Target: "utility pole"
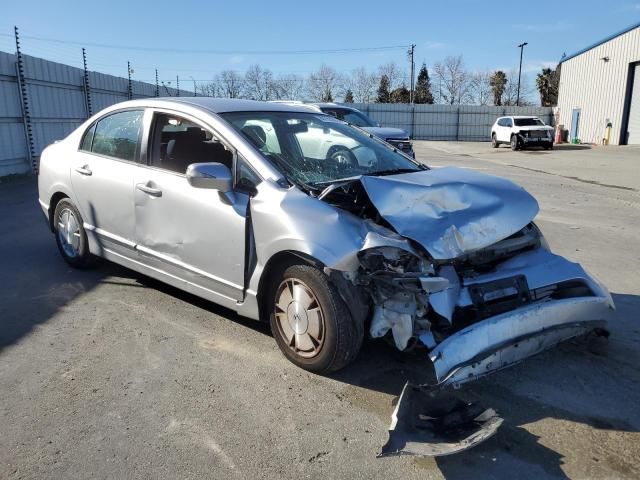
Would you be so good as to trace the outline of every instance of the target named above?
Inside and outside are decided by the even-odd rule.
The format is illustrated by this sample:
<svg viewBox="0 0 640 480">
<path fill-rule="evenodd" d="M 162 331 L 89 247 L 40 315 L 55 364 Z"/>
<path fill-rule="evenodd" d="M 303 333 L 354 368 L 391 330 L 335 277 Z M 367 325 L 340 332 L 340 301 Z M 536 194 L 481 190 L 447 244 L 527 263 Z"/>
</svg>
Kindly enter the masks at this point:
<svg viewBox="0 0 640 480">
<path fill-rule="evenodd" d="M 91 92 L 90 88 L 89 75 L 87 65 L 86 49 L 83 46 L 82 51 L 83 63 L 84 77 L 85 99 L 87 114 L 87 118 L 92 115 Z"/>
<path fill-rule="evenodd" d="M 414 102 L 414 93 L 415 71 L 415 65 L 414 56 L 415 44 L 411 44 L 409 49 L 408 54 L 410 58 L 410 69 L 411 73 L 410 84 L 410 103 L 413 104 Z"/>
<path fill-rule="evenodd" d="M 133 97 L 132 81 L 131 76 L 132 70 L 130 65 L 130 61 L 127 61 L 128 81 L 128 98 L 130 101 Z"/>
<path fill-rule="evenodd" d="M 519 71 L 518 82 L 517 95 L 516 106 L 519 106 L 520 95 L 521 79 L 522 62 L 523 56 L 523 52 L 524 46 L 528 45 L 528 42 L 524 42 L 517 46 L 521 49 L 520 56 L 520 60 Z"/>
<path fill-rule="evenodd" d="M 193 88 L 194 93 L 194 97 L 197 97 L 196 85 L 196 81 L 193 76 L 191 76 L 189 77 L 193 80 L 194 90 Z"/>
</svg>

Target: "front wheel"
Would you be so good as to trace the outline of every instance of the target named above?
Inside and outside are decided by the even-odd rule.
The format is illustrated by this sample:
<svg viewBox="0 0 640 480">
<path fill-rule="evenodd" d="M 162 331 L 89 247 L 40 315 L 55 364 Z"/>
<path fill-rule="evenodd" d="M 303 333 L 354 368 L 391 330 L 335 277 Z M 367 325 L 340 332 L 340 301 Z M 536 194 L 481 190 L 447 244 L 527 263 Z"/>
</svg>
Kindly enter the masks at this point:
<svg viewBox="0 0 640 480">
<path fill-rule="evenodd" d="M 510 145 L 512 150 L 515 151 L 519 149 L 520 147 L 520 143 L 519 139 L 517 135 L 512 135 L 510 141 Z"/>
<path fill-rule="evenodd" d="M 341 369 L 355 359 L 361 347 L 363 339 L 363 330 L 356 325 L 348 309 L 336 289 L 322 271 L 310 265 L 292 265 L 285 269 L 278 279 L 272 283 L 269 294 L 270 302 L 270 324 L 273 335 L 283 354 L 294 364 L 306 370 L 318 373 L 327 373 Z"/>
<path fill-rule="evenodd" d="M 55 209 L 53 221 L 54 232 L 56 237 L 56 241 L 59 251 L 66 262 L 73 267 L 78 268 L 88 268 L 95 264 L 95 259 L 90 252 L 86 232 L 83 226 L 83 221 L 79 211 L 70 199 L 64 198 L 58 202 Z"/>
</svg>

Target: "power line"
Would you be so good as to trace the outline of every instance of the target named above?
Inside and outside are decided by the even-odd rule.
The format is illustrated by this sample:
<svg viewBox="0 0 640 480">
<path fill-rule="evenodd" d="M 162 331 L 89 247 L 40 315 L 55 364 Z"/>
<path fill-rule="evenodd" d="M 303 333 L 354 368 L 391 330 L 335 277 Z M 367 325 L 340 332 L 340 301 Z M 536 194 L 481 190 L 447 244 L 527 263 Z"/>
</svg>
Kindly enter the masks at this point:
<svg viewBox="0 0 640 480">
<path fill-rule="evenodd" d="M 99 48 L 135 51 L 174 53 L 208 54 L 213 55 L 294 55 L 317 54 L 333 54 L 388 50 L 401 49 L 405 49 L 406 45 L 381 46 L 373 47 L 364 47 L 329 49 L 314 49 L 292 50 L 219 50 L 197 49 L 193 50 L 189 49 L 133 46 L 74 41 L 45 37 L 23 35 L 22 38 L 39 41 L 49 42 L 70 45 Z M 0 34 L 3 36 L 9 36 L 6 34 Z"/>
</svg>

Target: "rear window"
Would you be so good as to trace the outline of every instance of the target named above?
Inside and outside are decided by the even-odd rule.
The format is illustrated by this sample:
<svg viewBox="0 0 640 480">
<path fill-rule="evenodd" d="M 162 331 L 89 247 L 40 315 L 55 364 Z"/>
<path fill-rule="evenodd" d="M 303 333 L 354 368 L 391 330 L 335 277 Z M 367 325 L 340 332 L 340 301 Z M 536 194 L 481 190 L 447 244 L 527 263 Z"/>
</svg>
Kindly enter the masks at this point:
<svg viewBox="0 0 640 480">
<path fill-rule="evenodd" d="M 96 125 L 91 148 L 91 152 L 124 160 L 133 161 L 137 161 L 139 157 L 140 151 L 141 135 L 143 122 L 143 110 L 129 110 L 131 111 L 118 112 L 103 118 Z"/>
</svg>

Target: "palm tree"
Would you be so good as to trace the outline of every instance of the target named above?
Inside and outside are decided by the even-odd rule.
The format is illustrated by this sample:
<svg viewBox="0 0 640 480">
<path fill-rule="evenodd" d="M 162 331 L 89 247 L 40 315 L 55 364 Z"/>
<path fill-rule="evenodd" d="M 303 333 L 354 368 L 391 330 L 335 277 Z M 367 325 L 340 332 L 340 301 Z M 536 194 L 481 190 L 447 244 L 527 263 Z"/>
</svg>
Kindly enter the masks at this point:
<svg viewBox="0 0 640 480">
<path fill-rule="evenodd" d="M 555 106 L 557 103 L 559 76 L 559 72 L 550 68 L 543 68 L 541 72 L 537 74 L 536 81 L 536 85 L 540 95 L 541 106 Z"/>
<path fill-rule="evenodd" d="M 502 70 L 498 70 L 491 75 L 489 82 L 493 93 L 494 99 L 494 105 L 498 106 L 502 105 L 502 97 L 504 93 L 507 82 L 507 78 L 506 74 Z"/>
</svg>

